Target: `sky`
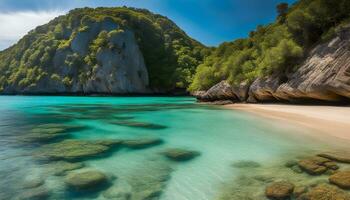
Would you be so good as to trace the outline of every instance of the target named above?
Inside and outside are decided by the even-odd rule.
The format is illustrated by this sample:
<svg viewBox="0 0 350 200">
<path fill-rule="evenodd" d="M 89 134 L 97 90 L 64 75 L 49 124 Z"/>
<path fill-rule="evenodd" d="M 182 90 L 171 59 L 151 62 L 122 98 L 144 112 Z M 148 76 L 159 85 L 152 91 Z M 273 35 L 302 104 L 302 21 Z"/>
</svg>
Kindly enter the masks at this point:
<svg viewBox="0 0 350 200">
<path fill-rule="evenodd" d="M 96 7 L 125 6 L 149 9 L 153 12 L 166 16 L 172 20 L 190 36 L 208 46 L 216 46 L 223 42 L 245 37 L 247 37 L 250 31 L 254 30 L 257 25 L 272 23 L 276 17 L 276 4 L 283 2 L 292 4 L 297 0 L 0 0 L 0 50 L 7 48 L 15 43 L 28 32 L 38 26 L 46 23 L 57 16 L 67 13 L 69 10 L 80 7 Z"/>
</svg>

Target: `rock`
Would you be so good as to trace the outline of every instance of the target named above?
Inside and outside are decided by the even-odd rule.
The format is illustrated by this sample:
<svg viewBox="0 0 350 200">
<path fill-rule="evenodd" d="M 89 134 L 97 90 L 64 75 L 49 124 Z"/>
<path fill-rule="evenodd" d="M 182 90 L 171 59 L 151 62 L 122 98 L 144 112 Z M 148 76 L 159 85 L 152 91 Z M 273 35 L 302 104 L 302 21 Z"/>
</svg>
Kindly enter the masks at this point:
<svg viewBox="0 0 350 200">
<path fill-rule="evenodd" d="M 258 163 L 254 161 L 250 161 L 242 160 L 243 161 L 238 161 L 232 164 L 233 167 L 238 168 L 257 168 L 262 166 Z"/>
<path fill-rule="evenodd" d="M 349 194 L 345 193 L 344 191 L 340 190 L 337 188 L 336 187 L 325 184 L 321 184 L 313 188 L 308 192 L 307 193 L 302 195 L 298 198 L 296 199 L 301 200 L 350 200 L 350 198 Z"/>
<path fill-rule="evenodd" d="M 50 191 L 43 187 L 39 187 L 37 188 L 26 190 L 18 196 L 17 200 L 43 200 L 48 199 L 50 195 Z"/>
<path fill-rule="evenodd" d="M 168 149 L 162 153 L 169 159 L 175 161 L 187 161 L 192 159 L 200 155 L 201 154 L 197 151 L 194 151 L 182 149 L 177 148 L 175 149 Z"/>
<path fill-rule="evenodd" d="M 103 141 L 93 141 L 73 140 L 66 140 L 61 142 L 42 146 L 34 155 L 37 159 L 60 160 L 74 161 L 76 160 L 83 159 L 99 155 L 106 152 L 110 150 L 113 146 L 103 144 Z"/>
<path fill-rule="evenodd" d="M 50 166 L 50 171 L 56 176 L 62 176 L 66 174 L 68 172 L 74 170 L 83 168 L 85 165 L 85 164 L 80 162 L 76 163 L 72 163 L 64 161 L 56 161 L 58 162 L 50 163 L 49 168 Z"/>
<path fill-rule="evenodd" d="M 24 180 L 24 182 L 22 186 L 23 189 L 29 189 L 36 188 L 43 185 L 45 182 L 46 181 L 40 178 L 31 178 L 28 180 Z"/>
<path fill-rule="evenodd" d="M 293 192 L 293 196 L 295 197 L 299 197 L 307 192 L 307 187 L 299 186 L 297 187 L 295 187 Z"/>
<path fill-rule="evenodd" d="M 294 189 L 294 185 L 291 183 L 284 181 L 280 181 L 282 182 L 277 182 L 273 183 L 266 188 L 265 193 L 267 197 L 271 199 L 278 200 L 290 199 Z"/>
<path fill-rule="evenodd" d="M 159 129 L 163 129 L 167 128 L 166 126 L 150 123 L 140 122 L 124 120 L 117 120 L 119 121 L 110 122 L 113 124 L 123 126 L 139 128 L 150 129 L 155 129 L 155 130 Z"/>
<path fill-rule="evenodd" d="M 350 189 L 350 170 L 346 171 L 341 171 L 337 172 L 329 177 L 329 182 L 341 188 L 346 189 Z"/>
<path fill-rule="evenodd" d="M 102 193 L 104 198 L 108 199 L 119 200 L 131 200 L 132 198 L 132 188 L 127 182 L 119 180 L 117 180 L 115 185 L 112 186 L 108 189 Z"/>
<path fill-rule="evenodd" d="M 234 94 L 233 89 L 230 84 L 226 81 L 221 81 L 221 82 L 215 85 L 207 91 L 204 93 L 199 93 L 201 92 L 196 93 L 197 97 L 200 101 L 217 101 L 226 100 L 237 101 L 237 96 Z"/>
<path fill-rule="evenodd" d="M 350 153 L 348 152 L 326 152 L 328 153 L 324 153 L 318 154 L 318 156 L 322 157 L 335 161 L 343 163 L 350 163 Z"/>
<path fill-rule="evenodd" d="M 299 161 L 298 164 L 301 169 L 311 175 L 320 175 L 326 172 L 328 168 L 325 165 L 325 163 L 329 162 L 331 160 L 328 159 L 316 156 L 315 157 L 307 158 Z"/>
<path fill-rule="evenodd" d="M 284 166 L 290 168 L 294 167 L 294 166 L 298 165 L 298 161 L 294 160 L 290 160 L 286 162 Z"/>
<path fill-rule="evenodd" d="M 291 166 L 291 170 L 296 173 L 303 173 L 302 169 L 297 165 L 296 165 L 292 167 Z"/>
<path fill-rule="evenodd" d="M 262 102 L 266 102 L 277 101 L 276 97 L 274 95 L 275 92 L 279 86 L 280 82 L 280 78 L 277 76 L 270 76 L 272 77 L 260 78 L 256 79 L 251 85 L 249 91 L 249 95 L 248 102 L 250 103 L 254 103 L 257 101 Z"/>
<path fill-rule="evenodd" d="M 147 148 L 162 144 L 163 142 L 163 140 L 156 138 L 152 138 L 148 139 L 143 139 L 127 140 L 123 141 L 123 143 L 122 144 L 128 148 L 135 149 L 140 149 Z"/>
<path fill-rule="evenodd" d="M 250 86 L 249 82 L 245 81 L 241 83 L 237 86 L 233 86 L 232 91 L 233 89 L 233 92 L 238 98 L 241 102 L 243 102 L 247 100 L 248 99 L 248 95 Z"/>
<path fill-rule="evenodd" d="M 76 190 L 94 190 L 98 189 L 102 186 L 106 185 L 108 183 L 108 179 L 106 175 L 99 171 L 95 170 L 89 170 L 89 171 L 74 173 L 68 174 L 65 180 L 66 185 L 71 189 Z"/>
</svg>

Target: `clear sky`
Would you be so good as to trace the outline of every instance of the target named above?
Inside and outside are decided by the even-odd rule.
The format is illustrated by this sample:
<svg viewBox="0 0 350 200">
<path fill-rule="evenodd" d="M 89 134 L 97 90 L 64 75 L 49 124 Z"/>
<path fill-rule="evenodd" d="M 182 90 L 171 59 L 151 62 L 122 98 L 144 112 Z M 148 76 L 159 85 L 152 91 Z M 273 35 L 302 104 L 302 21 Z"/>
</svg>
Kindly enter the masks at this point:
<svg viewBox="0 0 350 200">
<path fill-rule="evenodd" d="M 225 41 L 231 41 L 238 38 L 247 37 L 248 33 L 260 24 L 266 24 L 273 21 L 276 16 L 275 6 L 281 2 L 287 2 L 291 4 L 297 0 L 0 0 L 0 50 L 6 48 L 14 43 L 29 31 L 39 25 L 46 23 L 54 17 L 65 13 L 74 8 L 81 7 L 116 6 L 126 6 L 149 9 L 153 12 L 161 14 L 170 18 L 192 37 L 209 46 L 215 46 Z"/>
</svg>

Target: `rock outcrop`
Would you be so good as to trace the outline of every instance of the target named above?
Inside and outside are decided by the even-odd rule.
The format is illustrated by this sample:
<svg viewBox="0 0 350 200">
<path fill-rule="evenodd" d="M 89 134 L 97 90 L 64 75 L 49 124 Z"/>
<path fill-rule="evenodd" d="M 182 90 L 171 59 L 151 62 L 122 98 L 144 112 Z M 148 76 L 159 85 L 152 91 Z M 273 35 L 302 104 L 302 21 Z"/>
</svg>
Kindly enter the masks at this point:
<svg viewBox="0 0 350 200">
<path fill-rule="evenodd" d="M 309 54 L 306 59 L 294 73 L 287 75 L 272 75 L 268 77 L 258 78 L 250 84 L 244 83 L 237 87 L 233 87 L 224 80 L 205 92 L 196 93 L 197 98 L 202 101 L 227 100 L 252 103 L 261 102 L 272 102 L 276 101 L 291 102 L 302 102 L 313 101 L 337 103 L 342 102 L 350 102 L 350 27 L 348 27 L 338 33 L 336 37 L 330 41 L 316 46 Z"/>
</svg>

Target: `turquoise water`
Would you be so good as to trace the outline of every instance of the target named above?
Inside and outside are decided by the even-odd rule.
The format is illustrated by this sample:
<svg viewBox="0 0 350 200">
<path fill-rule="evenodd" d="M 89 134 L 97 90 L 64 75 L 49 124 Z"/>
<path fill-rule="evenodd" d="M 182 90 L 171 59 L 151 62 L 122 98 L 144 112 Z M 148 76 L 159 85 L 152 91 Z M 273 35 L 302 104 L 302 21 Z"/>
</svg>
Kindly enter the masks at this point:
<svg viewBox="0 0 350 200">
<path fill-rule="evenodd" d="M 110 199 L 103 193 L 113 187 L 125 190 L 131 194 L 141 194 L 136 197 L 131 196 L 131 199 L 146 199 L 140 196 L 146 191 L 158 191 L 147 199 L 182 200 L 209 200 L 218 198 L 224 186 L 229 183 L 239 173 L 237 169 L 233 168 L 232 164 L 239 161 L 252 161 L 265 165 L 269 165 L 303 153 L 325 150 L 340 146 L 337 140 L 319 140 L 308 135 L 309 131 L 301 128 L 265 119 L 240 111 L 226 110 L 216 106 L 209 106 L 197 104 L 193 98 L 183 97 L 41 97 L 1 96 L 0 104 L 0 199 L 15 199 L 21 197 L 22 193 L 30 193 L 33 189 L 23 189 L 22 185 L 28 180 L 44 180 L 40 187 L 49 193 L 44 198 L 53 199 Z M 113 150 L 107 154 L 103 154 L 80 161 L 86 167 L 68 172 L 72 173 L 92 169 L 101 171 L 109 177 L 109 185 L 98 191 L 86 193 L 71 193 L 64 182 L 68 175 L 58 176 L 50 173 L 51 162 L 38 162 L 35 152 L 39 151 L 48 143 L 54 144 L 66 140 L 90 141 L 119 139 L 124 140 L 154 138 L 161 139 L 164 143 L 140 149 L 120 148 Z M 69 137 L 43 143 L 22 140 L 33 129 L 39 125 L 54 124 L 78 125 L 85 128 L 80 130 L 69 132 Z M 169 148 L 178 148 L 200 152 L 200 156 L 186 162 L 177 162 L 167 159 L 161 152 Z M 147 124 L 153 126 L 135 126 L 129 122 Z M 117 197 L 113 199 L 129 199 L 126 197 Z"/>
</svg>

